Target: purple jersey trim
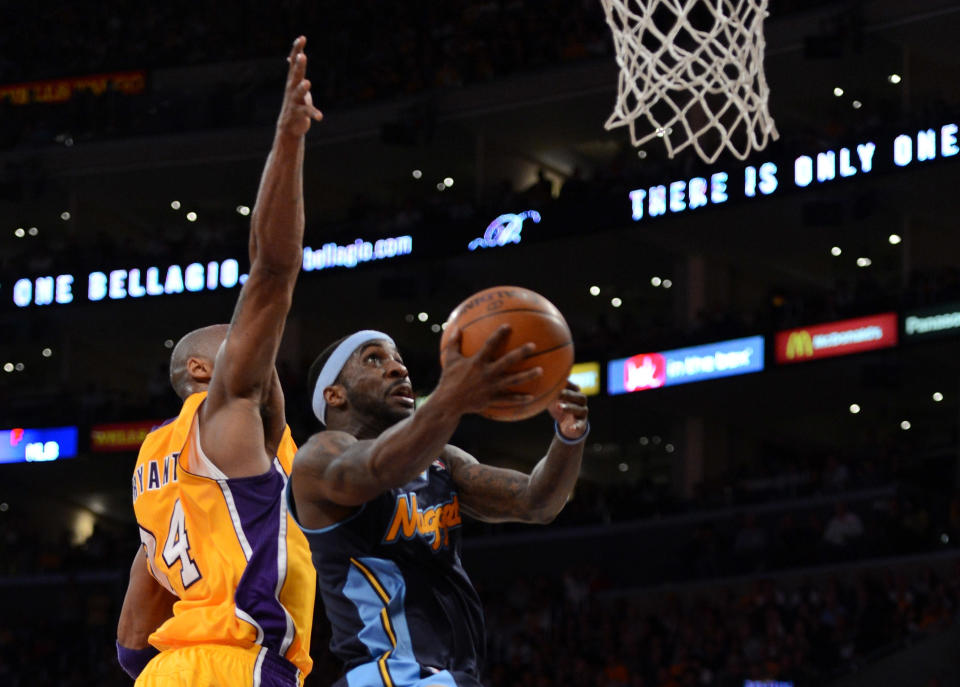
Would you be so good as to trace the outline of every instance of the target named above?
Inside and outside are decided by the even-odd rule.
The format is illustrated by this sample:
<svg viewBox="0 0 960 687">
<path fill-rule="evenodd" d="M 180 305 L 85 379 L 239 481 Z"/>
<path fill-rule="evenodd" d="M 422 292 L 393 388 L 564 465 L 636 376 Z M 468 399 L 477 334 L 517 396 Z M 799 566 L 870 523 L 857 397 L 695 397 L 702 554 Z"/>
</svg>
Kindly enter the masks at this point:
<svg viewBox="0 0 960 687">
<path fill-rule="evenodd" d="M 285 484 L 284 476 L 273 467 L 269 472 L 255 477 L 221 480 L 223 486 L 228 487 L 236 512 L 235 527 L 239 526 L 238 538 L 249 543 L 249 555 L 247 564 L 234 595 L 237 608 L 254 620 L 263 634 L 261 644 L 282 656 L 289 646 L 292 627 L 289 615 L 277 597 L 286 573 L 286 512 L 282 497 Z"/>
</svg>

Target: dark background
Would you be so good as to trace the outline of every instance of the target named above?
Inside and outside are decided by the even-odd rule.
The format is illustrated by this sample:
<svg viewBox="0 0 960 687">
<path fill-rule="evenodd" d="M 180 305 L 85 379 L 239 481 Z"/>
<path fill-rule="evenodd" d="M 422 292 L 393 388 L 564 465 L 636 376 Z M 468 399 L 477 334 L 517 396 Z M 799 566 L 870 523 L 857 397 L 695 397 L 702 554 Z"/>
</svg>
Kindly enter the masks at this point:
<svg viewBox="0 0 960 687">
<path fill-rule="evenodd" d="M 131 71 L 143 76 L 142 93 L 76 91 L 64 102 L 37 102 L 42 86 L 28 86 L 28 104 L 0 96 L 0 367 L 0 428 L 77 425 L 82 439 L 79 457 L 47 464 L 0 465 L 0 683 L 42 685 L 130 684 L 112 657 L 115 624 L 137 535 L 128 493 L 134 454 L 90 451 L 89 429 L 98 423 L 168 418 L 179 406 L 165 376 L 170 344 L 193 327 L 229 320 L 238 289 L 87 303 L 86 274 L 116 270 L 244 258 L 249 219 L 237 209 L 252 205 L 279 104 L 289 42 L 305 33 L 314 97 L 326 118 L 308 134 L 305 182 L 308 246 L 411 235 L 411 256 L 301 274 L 279 361 L 294 436 L 302 442 L 312 431 L 305 370 L 327 343 L 363 326 L 384 329 L 398 340 L 418 394 L 427 395 L 438 377 L 438 327 L 457 303 L 482 287 L 513 283 L 537 290 L 561 308 L 573 331 L 578 361 L 598 361 L 758 334 L 768 337 L 767 369 L 762 373 L 623 396 L 590 398 L 592 430 L 577 491 L 557 521 L 544 528 L 466 524 L 465 562 L 485 600 L 489 634 L 488 685 L 742 685 L 745 679 L 793 681 L 796 685 L 956 685 L 956 620 L 960 601 L 958 459 L 960 376 L 956 336 L 902 342 L 891 349 L 789 366 L 776 366 L 770 341 L 778 330 L 859 316 L 960 303 L 957 186 L 960 156 L 893 166 L 892 138 L 960 121 L 957 6 L 950 2 L 773 2 L 766 26 L 766 74 L 780 140 L 742 162 L 727 156 L 708 166 L 688 152 L 668 160 L 660 144 L 631 148 L 626 129 L 603 130 L 616 96 L 617 65 L 601 5 L 592 0 L 557 3 L 494 2 L 168 3 L 131 9 L 119 2 L 7 5 L 0 34 L 0 86 Z M 487 462 L 528 470 L 544 452 L 552 430 L 546 417 L 505 425 L 472 417 L 464 419 L 455 442 Z M 629 191 L 727 170 L 731 198 L 726 204 L 631 221 Z M 876 141 L 875 171 L 799 189 L 791 182 L 794 157 Z M 18 279 L 74 274 L 74 303 L 16 307 L 11 294 Z M 466 246 L 503 212 L 540 211 L 542 223 L 524 222 L 521 244 L 470 251 Z M 743 168 L 776 161 L 780 186 L 771 197 L 743 198 Z M 338 674 L 318 618 L 313 684 L 329 684 Z M 834 540 L 837 523 L 859 520 L 862 534 Z"/>
</svg>

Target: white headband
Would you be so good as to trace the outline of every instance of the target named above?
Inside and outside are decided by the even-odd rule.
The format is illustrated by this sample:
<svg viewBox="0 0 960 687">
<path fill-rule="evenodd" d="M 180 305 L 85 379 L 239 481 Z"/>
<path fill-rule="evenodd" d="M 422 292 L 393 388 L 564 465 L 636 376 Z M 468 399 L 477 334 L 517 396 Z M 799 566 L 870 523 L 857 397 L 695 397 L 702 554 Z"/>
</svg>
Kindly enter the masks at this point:
<svg viewBox="0 0 960 687">
<path fill-rule="evenodd" d="M 324 396 L 324 389 L 334 384 L 347 361 L 354 351 L 365 343 L 376 340 L 386 340 L 395 346 L 393 339 L 385 333 L 373 330 L 361 330 L 349 336 L 337 346 L 324 365 L 318 377 L 312 396 L 312 408 L 315 415 L 321 422 L 326 423 L 325 416 L 326 404 Z"/>
</svg>

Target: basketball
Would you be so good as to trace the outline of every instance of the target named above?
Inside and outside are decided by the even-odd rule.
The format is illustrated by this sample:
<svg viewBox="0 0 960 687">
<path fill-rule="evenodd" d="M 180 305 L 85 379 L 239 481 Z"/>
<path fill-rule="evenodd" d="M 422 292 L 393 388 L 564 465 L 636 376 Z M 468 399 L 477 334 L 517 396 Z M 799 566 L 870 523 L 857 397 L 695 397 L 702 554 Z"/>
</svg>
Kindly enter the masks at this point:
<svg viewBox="0 0 960 687">
<path fill-rule="evenodd" d="M 547 299 L 534 291 L 514 286 L 495 286 L 476 293 L 459 304 L 450 314 L 441 342 L 442 351 L 455 324 L 462 332 L 461 351 L 464 356 L 474 355 L 497 328 L 504 324 L 510 325 L 511 332 L 501 354 L 530 341 L 535 344 L 536 350 L 513 369 L 517 372 L 537 366 L 543 368 L 543 376 L 510 390 L 518 393 L 530 394 L 534 398 L 528 403 L 522 404 L 503 402 L 492 403 L 480 414 L 490 419 L 502 421 L 516 421 L 529 418 L 545 410 L 564 388 L 574 361 L 574 349 L 570 330 L 560 311 Z"/>
</svg>

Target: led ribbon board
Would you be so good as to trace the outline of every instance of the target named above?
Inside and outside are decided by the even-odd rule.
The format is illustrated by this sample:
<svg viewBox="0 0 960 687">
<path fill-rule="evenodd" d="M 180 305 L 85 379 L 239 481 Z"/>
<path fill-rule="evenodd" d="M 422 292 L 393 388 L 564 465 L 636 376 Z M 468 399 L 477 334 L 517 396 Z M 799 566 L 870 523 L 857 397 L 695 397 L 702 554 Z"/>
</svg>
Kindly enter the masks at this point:
<svg viewBox="0 0 960 687">
<path fill-rule="evenodd" d="M 569 376 L 569 380 L 580 387 L 581 392 L 587 396 L 591 396 L 598 395 L 600 391 L 600 362 L 574 363 Z"/>
<path fill-rule="evenodd" d="M 909 311 L 904 315 L 902 333 L 905 340 L 929 339 L 960 335 L 960 304 L 955 303 Z"/>
<path fill-rule="evenodd" d="M 744 338 L 654 353 L 645 353 L 622 359 L 613 360 L 608 363 L 607 383 L 608 393 L 614 395 L 757 372 L 764 370 L 764 336 Z"/>
<path fill-rule="evenodd" d="M 742 167 L 727 166 L 722 169 L 715 168 L 703 175 L 684 179 L 665 180 L 661 183 L 629 191 L 628 197 L 633 221 L 648 221 L 664 215 L 688 213 L 710 206 L 722 205 L 734 200 L 746 200 L 780 194 L 786 190 L 814 188 L 873 173 L 878 170 L 889 171 L 918 166 L 931 161 L 956 157 L 960 152 L 958 123 L 950 122 L 931 127 L 897 134 L 891 138 L 858 141 L 824 150 L 812 150 L 791 160 L 756 161 Z"/>
<path fill-rule="evenodd" d="M 775 336 L 775 354 L 776 362 L 782 364 L 797 363 L 815 359 L 845 355 L 896 346 L 898 339 L 898 326 L 896 313 L 885 313 L 871 316 L 827 323 L 778 332 Z"/>
<path fill-rule="evenodd" d="M 221 261 L 199 262 L 150 267 L 96 271 L 85 274 L 67 273 L 14 280 L 11 291 L 13 303 L 19 308 L 34 306 L 64 305 L 76 302 L 93 302 L 137 299 L 176 294 L 232 289 L 245 282 L 247 275 L 241 273 L 239 260 L 229 258 Z M 363 263 L 378 261 L 409 255 L 413 249 L 412 236 L 387 237 L 373 242 L 358 239 L 347 246 L 330 242 L 315 250 L 308 246 L 303 249 L 302 271 L 309 272 L 339 267 L 352 268 Z"/>
<path fill-rule="evenodd" d="M 75 457 L 77 453 L 78 437 L 78 429 L 74 426 L 37 429 L 16 428 L 8 430 L 0 430 L 0 463 L 35 462 L 46 462 Z"/>
<path fill-rule="evenodd" d="M 137 451 L 148 433 L 154 428 L 160 425 L 162 421 L 149 420 L 144 421 L 116 423 L 95 425 L 91 428 L 90 441 L 90 450 L 96 452 L 114 452 Z"/>
</svg>

